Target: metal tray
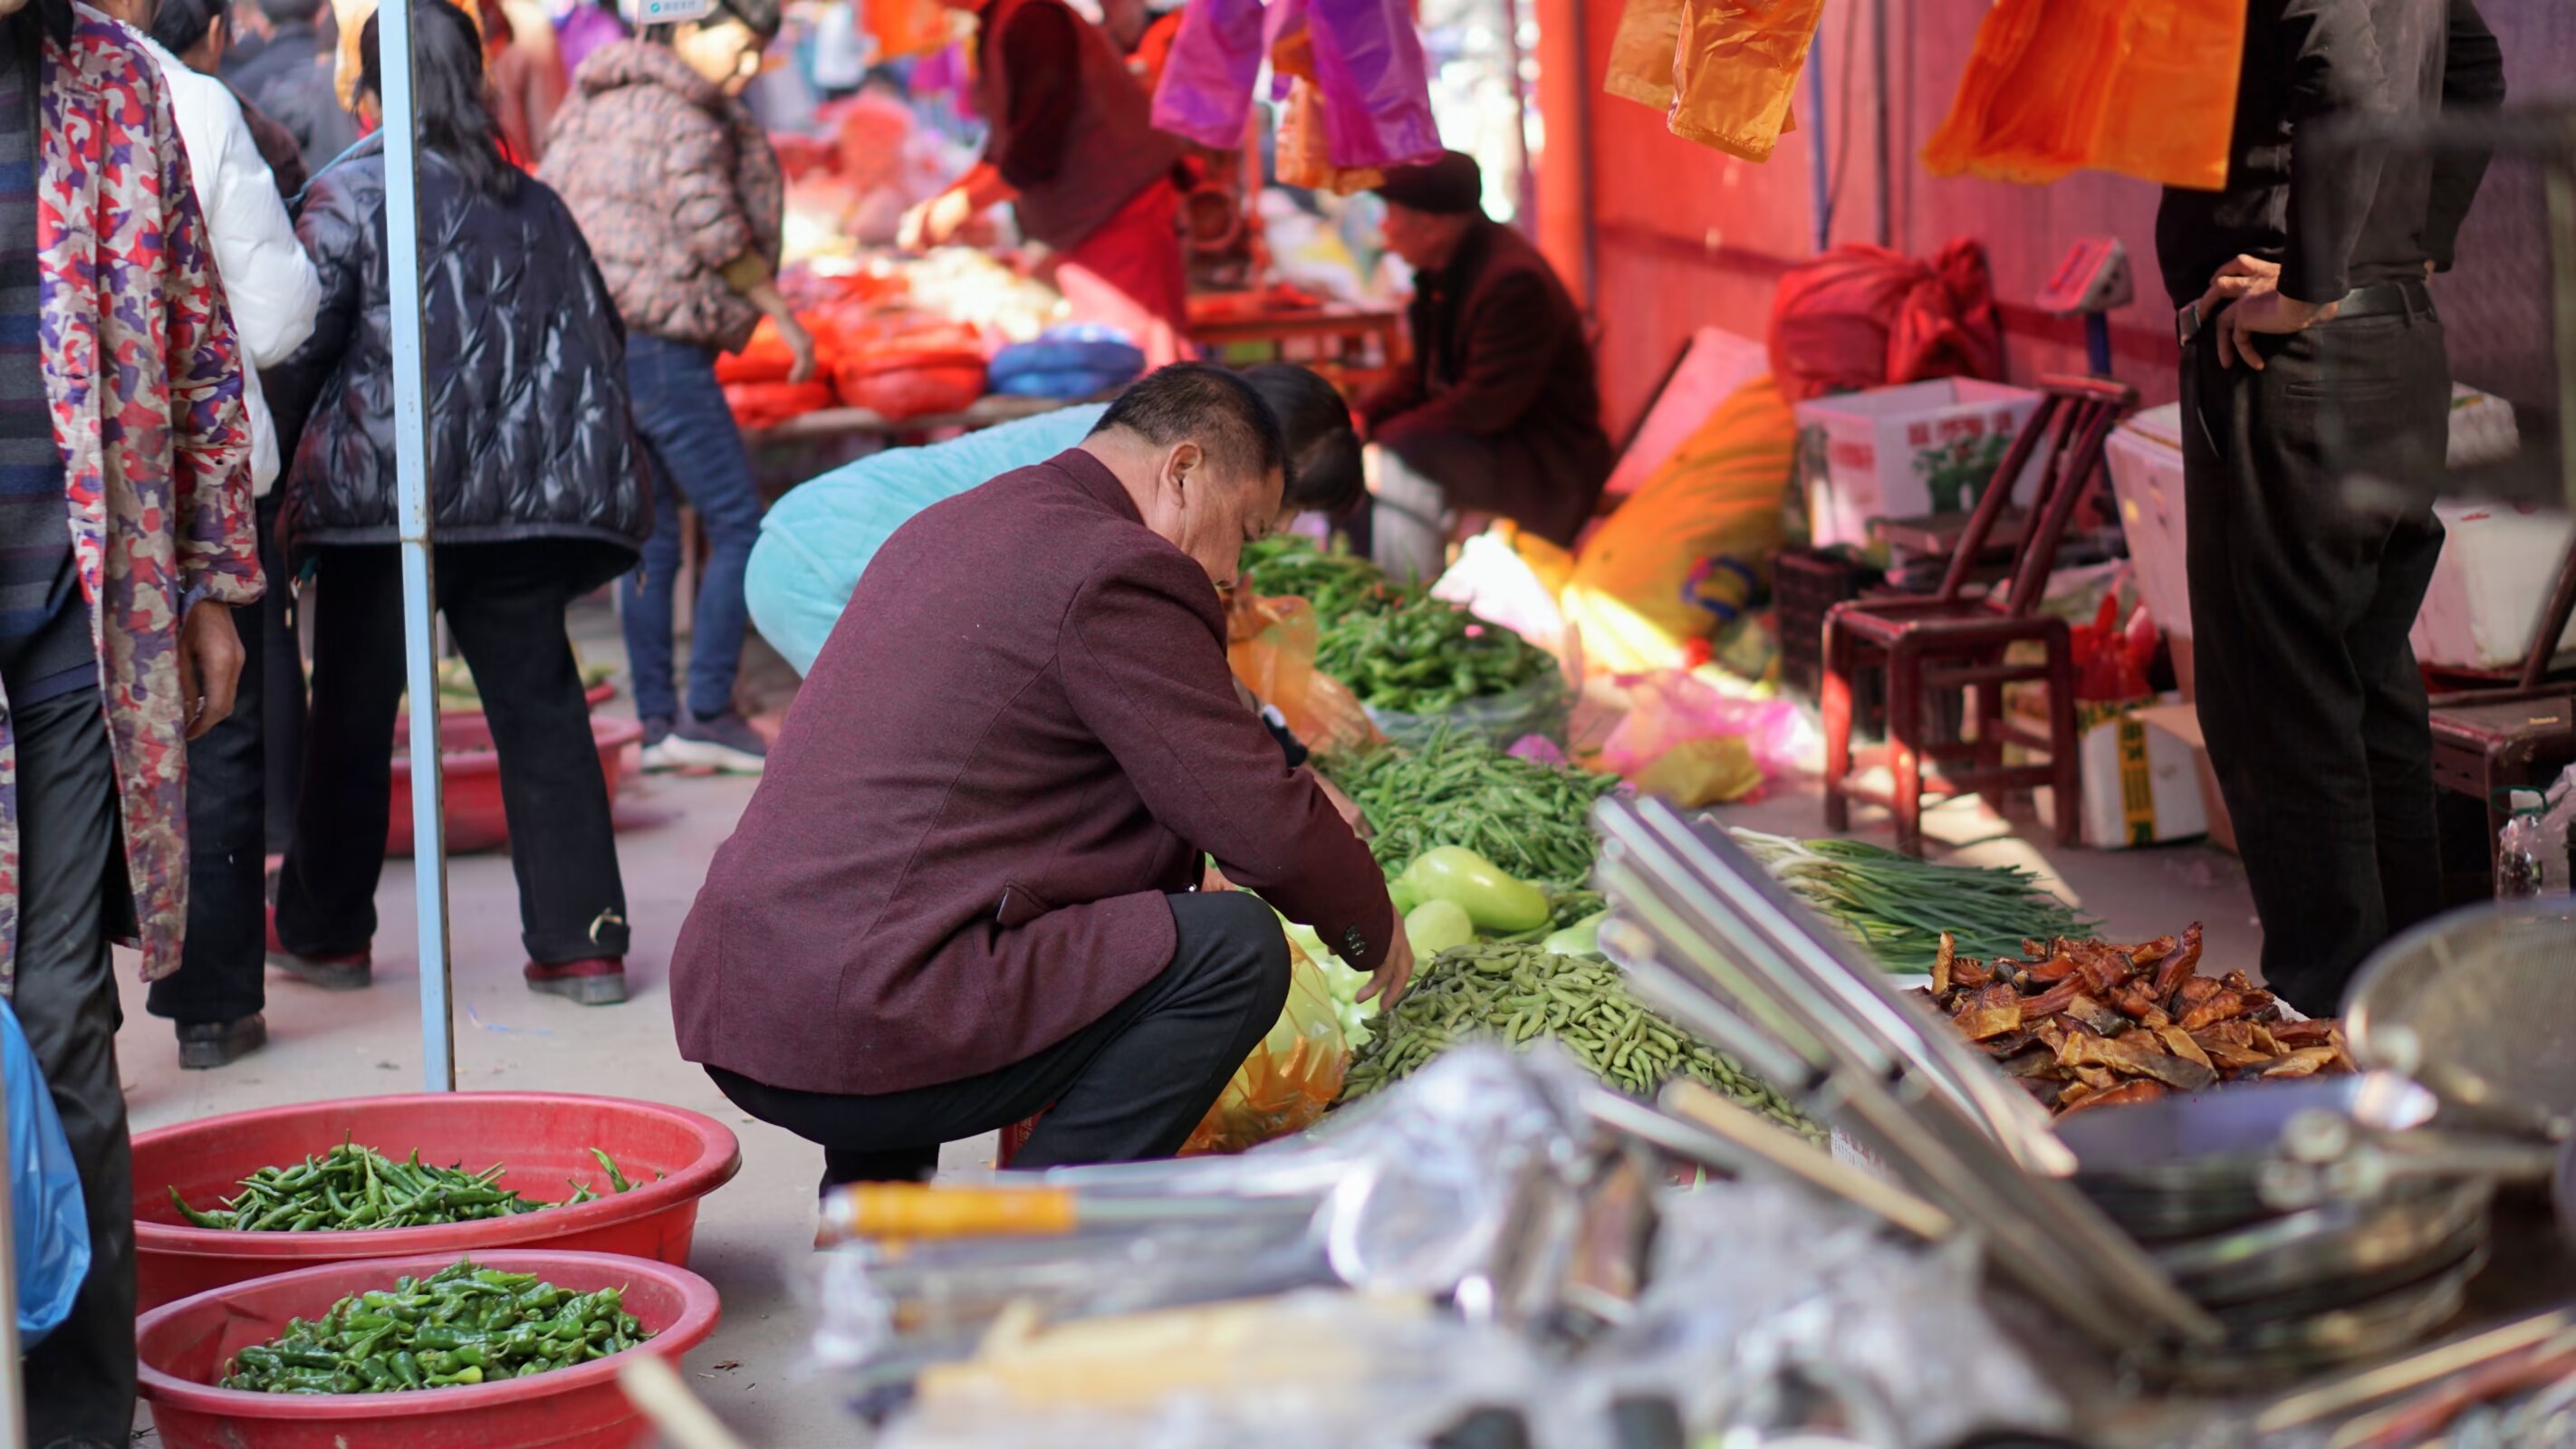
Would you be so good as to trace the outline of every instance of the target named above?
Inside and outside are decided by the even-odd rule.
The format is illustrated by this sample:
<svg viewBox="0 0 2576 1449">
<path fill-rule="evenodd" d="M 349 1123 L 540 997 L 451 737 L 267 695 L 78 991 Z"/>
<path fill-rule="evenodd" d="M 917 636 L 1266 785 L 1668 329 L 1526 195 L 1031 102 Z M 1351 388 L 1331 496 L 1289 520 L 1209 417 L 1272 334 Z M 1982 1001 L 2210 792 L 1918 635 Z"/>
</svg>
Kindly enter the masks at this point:
<svg viewBox="0 0 2576 1449">
<path fill-rule="evenodd" d="M 2403 934 L 2368 959 L 2346 996 L 2345 1021 L 2348 1040 L 2358 1062 L 2414 1077 L 2456 1110 L 2445 1115 L 2499 1125 L 2561 1141 L 2576 1137 L 2576 902 L 2557 899 L 2486 904 L 2451 913 Z"/>
<path fill-rule="evenodd" d="M 2370 1296 L 2351 1284 L 2396 1275 L 2397 1281 L 2411 1281 L 2484 1240 L 2493 1187 L 2482 1179 L 2410 1188 L 2371 1202 L 2333 1204 L 2279 1217 L 2211 1237 L 2166 1246 L 2155 1257 L 2197 1301 L 2213 1306 L 2255 1303 L 2322 1287 L 2334 1288 L 2342 1303 Z"/>
<path fill-rule="evenodd" d="M 2275 1386 L 2313 1370 L 2398 1350 L 2456 1316 L 2465 1304 L 2468 1284 L 2487 1263 L 2483 1245 L 2453 1265 L 2362 1304 L 2281 1322 L 2234 1328 L 2222 1343 L 2133 1357 L 2131 1363 L 2142 1372 L 2207 1391 L 2232 1391 Z"/>
</svg>

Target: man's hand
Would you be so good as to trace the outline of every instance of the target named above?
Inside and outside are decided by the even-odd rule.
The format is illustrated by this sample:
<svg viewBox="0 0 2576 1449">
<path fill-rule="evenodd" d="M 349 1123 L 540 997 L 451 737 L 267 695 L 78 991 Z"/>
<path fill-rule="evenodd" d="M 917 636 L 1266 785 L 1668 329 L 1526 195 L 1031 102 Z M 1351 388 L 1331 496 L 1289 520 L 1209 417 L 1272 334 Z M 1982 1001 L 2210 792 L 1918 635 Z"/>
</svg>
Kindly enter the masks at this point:
<svg viewBox="0 0 2576 1449">
<path fill-rule="evenodd" d="M 2240 360 L 2249 368 L 2260 372 L 2266 364 L 2251 340 L 2257 335 L 2292 335 L 2336 316 L 2339 303 L 2313 304 L 2288 297 L 2274 288 L 2254 291 L 2226 308 L 2218 317 L 2220 365 L 2231 367 Z"/>
<path fill-rule="evenodd" d="M 228 606 L 203 600 L 190 608 L 181 626 L 177 664 L 187 740 L 199 738 L 231 714 L 245 657 Z"/>
<path fill-rule="evenodd" d="M 2280 264 L 2249 255 L 2239 255 L 2216 272 L 2209 288 L 2195 304 L 2198 316 L 2204 322 L 2231 303 L 2254 291 L 2271 289 L 2277 285 Z"/>
<path fill-rule="evenodd" d="M 791 311 L 778 316 L 776 320 L 781 337 L 791 349 L 792 361 L 788 382 L 798 384 L 810 381 L 817 369 L 817 352 L 815 339 L 809 329 Z"/>
<path fill-rule="evenodd" d="M 1402 920 L 1399 913 L 1386 955 L 1379 968 L 1371 974 L 1371 979 L 1357 994 L 1357 1001 L 1379 1000 L 1381 1012 L 1392 1010 L 1406 989 L 1415 966 L 1414 954 L 1402 927 Z"/>
</svg>

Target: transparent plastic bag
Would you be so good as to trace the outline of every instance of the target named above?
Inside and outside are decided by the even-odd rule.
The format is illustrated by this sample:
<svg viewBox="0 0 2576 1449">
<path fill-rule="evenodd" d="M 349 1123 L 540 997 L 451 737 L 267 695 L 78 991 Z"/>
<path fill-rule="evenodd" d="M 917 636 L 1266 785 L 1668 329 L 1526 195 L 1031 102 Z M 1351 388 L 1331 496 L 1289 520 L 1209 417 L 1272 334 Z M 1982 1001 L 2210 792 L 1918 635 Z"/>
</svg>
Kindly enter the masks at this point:
<svg viewBox="0 0 2576 1449">
<path fill-rule="evenodd" d="M 32 1348 L 65 1320 L 87 1275 L 92 1255 L 82 1186 L 52 1098 L 12 1008 L 0 1001 L 0 1074 L 4 1072 L 19 1330 L 22 1349 Z"/>
<path fill-rule="evenodd" d="M 1278 1020 L 1231 1079 L 1182 1148 L 1182 1156 L 1238 1152 L 1312 1126 L 1340 1093 L 1350 1054 L 1335 997 L 1321 968 L 1290 939 L 1291 976 L 1288 997 Z"/>
<path fill-rule="evenodd" d="M 1507 749 L 1529 736 L 1538 736 L 1561 747 L 1565 744 L 1574 699 L 1552 657 L 1528 683 L 1505 693 L 1462 701 L 1446 713 L 1423 715 L 1366 707 L 1367 717 L 1386 738 L 1400 745 L 1418 746 L 1444 731 L 1473 733 Z"/>
</svg>

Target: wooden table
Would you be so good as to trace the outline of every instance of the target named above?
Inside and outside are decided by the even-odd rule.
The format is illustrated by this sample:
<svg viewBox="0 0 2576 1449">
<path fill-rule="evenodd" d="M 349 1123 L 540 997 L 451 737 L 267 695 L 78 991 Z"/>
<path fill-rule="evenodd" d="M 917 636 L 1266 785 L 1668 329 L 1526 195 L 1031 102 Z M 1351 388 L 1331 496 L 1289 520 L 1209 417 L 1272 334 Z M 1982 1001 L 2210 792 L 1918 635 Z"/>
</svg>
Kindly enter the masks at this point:
<svg viewBox="0 0 2576 1449">
<path fill-rule="evenodd" d="M 815 410 L 765 429 L 743 430 L 745 445 L 757 449 L 770 445 L 862 436 L 891 440 L 949 431 L 973 431 L 1050 412 L 1071 405 L 1070 400 L 990 394 L 958 412 L 892 419 L 866 408 L 844 407 Z"/>
<path fill-rule="evenodd" d="M 1313 367 L 1352 391 L 1370 385 L 1400 366 L 1408 357 L 1400 313 L 1393 310 L 1342 304 L 1278 309 L 1191 320 L 1191 341 L 1230 365 L 1262 361 L 1285 361 Z M 1261 356 L 1241 355 L 1258 350 Z"/>
</svg>

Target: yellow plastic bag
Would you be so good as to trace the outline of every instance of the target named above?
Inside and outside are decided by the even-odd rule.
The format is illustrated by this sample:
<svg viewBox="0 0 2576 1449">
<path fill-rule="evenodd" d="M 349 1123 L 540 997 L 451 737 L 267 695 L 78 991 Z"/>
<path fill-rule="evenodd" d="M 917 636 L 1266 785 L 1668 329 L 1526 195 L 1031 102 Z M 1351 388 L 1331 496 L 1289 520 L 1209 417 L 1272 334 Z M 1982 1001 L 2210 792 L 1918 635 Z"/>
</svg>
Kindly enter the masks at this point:
<svg viewBox="0 0 2576 1449">
<path fill-rule="evenodd" d="M 1640 792 L 1685 810 L 1738 801 L 1762 786 L 1765 777 L 1745 737 L 1728 735 L 1691 738 L 1672 746 L 1639 773 L 1634 782 Z"/>
<path fill-rule="evenodd" d="M 1292 970 L 1289 994 L 1278 1021 L 1237 1071 L 1181 1149 L 1181 1155 L 1238 1152 L 1313 1125 L 1340 1092 L 1351 1054 L 1338 1011 L 1322 970 L 1291 938 L 1287 943 Z"/>
<path fill-rule="evenodd" d="M 1294 597 L 1268 598 L 1239 593 L 1229 617 L 1229 662 L 1238 680 L 1260 701 L 1278 709 L 1287 726 L 1313 752 L 1319 755 L 1349 754 L 1373 747 L 1383 740 L 1355 694 L 1340 681 L 1314 667 L 1320 625 L 1308 600 Z"/>
<path fill-rule="evenodd" d="M 1985 15 L 1949 116 L 1925 148 L 1922 159 L 1932 173 L 2041 184 L 2089 167 L 2169 185 L 2213 190 L 2224 187 L 2244 34 L 2245 0 L 2003 0 Z"/>
<path fill-rule="evenodd" d="M 1667 125 L 1674 134 L 1758 163 L 1767 160 L 1788 125 L 1790 102 L 1823 11 L 1824 0 L 1684 0 L 1676 44 L 1673 79 L 1675 93 Z"/>
<path fill-rule="evenodd" d="M 1782 501 L 1793 472 L 1797 443 L 1795 419 L 1773 380 L 1765 375 L 1730 394 L 1587 540 L 1559 599 L 1565 616 L 1578 630 L 1589 667 L 1625 674 L 1680 667 L 1689 641 L 1706 638 L 1768 580 L 1771 559 L 1783 542 Z"/>
</svg>

